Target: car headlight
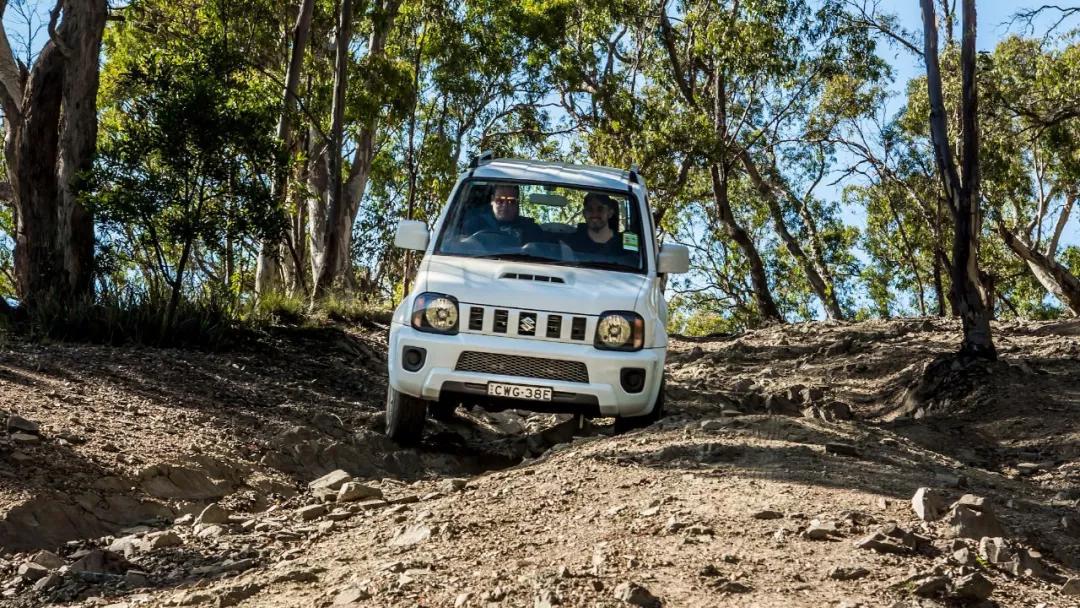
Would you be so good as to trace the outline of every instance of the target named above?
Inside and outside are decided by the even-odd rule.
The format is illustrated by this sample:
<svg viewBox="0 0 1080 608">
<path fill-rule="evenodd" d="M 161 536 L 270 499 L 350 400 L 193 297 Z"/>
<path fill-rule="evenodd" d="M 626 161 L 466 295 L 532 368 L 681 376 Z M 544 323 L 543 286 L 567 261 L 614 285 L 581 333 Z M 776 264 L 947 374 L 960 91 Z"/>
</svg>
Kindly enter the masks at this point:
<svg viewBox="0 0 1080 608">
<path fill-rule="evenodd" d="M 431 333 L 454 334 L 458 333 L 458 301 L 453 296 L 436 293 L 422 293 L 415 298 L 413 306 L 412 319 L 412 326 L 417 330 Z"/>
<path fill-rule="evenodd" d="M 639 350 L 643 347 L 644 339 L 644 322 L 641 316 L 633 312 L 619 311 L 612 311 L 601 314 L 597 327 L 594 345 L 598 349 L 632 351 Z"/>
</svg>

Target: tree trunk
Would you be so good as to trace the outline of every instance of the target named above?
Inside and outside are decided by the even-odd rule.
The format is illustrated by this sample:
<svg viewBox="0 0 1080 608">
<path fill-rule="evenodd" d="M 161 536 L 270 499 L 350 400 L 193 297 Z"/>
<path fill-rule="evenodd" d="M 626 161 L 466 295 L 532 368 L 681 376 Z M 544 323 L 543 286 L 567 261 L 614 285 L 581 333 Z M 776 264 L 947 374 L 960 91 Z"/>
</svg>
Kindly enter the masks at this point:
<svg viewBox="0 0 1080 608">
<path fill-rule="evenodd" d="M 942 259 L 946 256 L 942 250 L 935 249 L 933 256 L 933 285 L 935 293 L 936 311 L 937 317 L 945 317 L 947 298 L 944 287 L 943 278 L 943 269 L 950 265 Z"/>
<path fill-rule="evenodd" d="M 915 254 L 915 249 L 908 237 L 902 219 L 896 210 L 891 198 L 886 201 L 891 216 L 896 224 L 898 233 L 903 247 L 903 256 L 906 263 L 911 267 L 913 275 L 915 279 L 918 293 L 920 314 L 925 317 L 927 313 L 925 288 L 923 278 L 920 272 Z"/>
<path fill-rule="evenodd" d="M 329 230 L 327 224 L 330 181 L 326 156 L 330 153 L 326 145 L 312 137 L 310 141 L 307 182 L 308 190 L 310 194 L 307 199 L 307 239 L 309 247 L 309 271 L 313 279 L 317 276 L 326 246 L 326 241 Z"/>
<path fill-rule="evenodd" d="M 835 290 L 835 281 L 825 259 L 824 248 L 813 217 L 806 200 L 802 200 L 793 193 L 788 193 L 806 229 L 808 235 L 811 259 L 818 273 L 829 288 L 831 296 L 835 303 L 836 310 L 839 316 L 836 318 L 842 318 L 842 310 L 839 305 Z"/>
<path fill-rule="evenodd" d="M 5 116 L 5 158 L 13 196 L 16 221 L 15 270 L 18 295 L 29 307 L 46 300 L 69 304 L 92 293 L 93 223 L 90 214 L 77 200 L 76 179 L 91 166 L 97 138 L 96 101 L 99 78 L 98 64 L 102 37 L 108 10 L 104 0 L 63 0 L 51 13 L 55 33 L 47 41 L 29 74 L 13 59 L 5 32 L 0 38 L 0 94 Z M 0 2 L 0 15 L 7 4 Z"/>
<path fill-rule="evenodd" d="M 97 108 L 96 104 L 99 82 L 99 57 L 108 11 L 107 2 L 94 0 L 72 0 L 64 3 L 64 24 L 72 27 L 63 34 L 70 50 L 64 71 L 62 116 L 60 126 L 60 153 L 58 175 L 60 195 L 58 244 L 63 254 L 64 267 L 72 293 L 78 296 L 88 295 L 92 291 L 94 235 L 93 221 L 89 212 L 79 201 L 76 183 L 81 174 L 91 169 L 97 141 Z"/>
<path fill-rule="evenodd" d="M 162 323 L 161 332 L 162 338 L 167 337 L 168 333 L 174 326 L 177 310 L 181 299 L 184 275 L 191 252 L 195 236 L 190 234 L 185 237 L 185 241 L 182 250 L 181 256 L 178 262 L 174 280 L 171 284 L 172 289 L 169 302 Z"/>
<path fill-rule="evenodd" d="M 1039 283 L 1065 306 L 1073 316 L 1080 316 L 1080 280 L 1052 258 L 1035 249 L 1019 237 L 1006 228 L 1002 222 L 998 221 L 997 228 L 1007 246 L 1026 263 Z"/>
<path fill-rule="evenodd" d="M 282 111 L 277 128 L 277 135 L 280 154 L 285 157 L 284 166 L 276 166 L 273 178 L 271 195 L 281 208 L 286 208 L 288 173 L 291 157 L 295 147 L 293 135 L 292 116 L 298 96 L 298 90 L 305 53 L 311 27 L 314 4 L 314 0 L 302 0 L 297 19 L 292 34 L 292 46 L 286 76 L 282 102 Z M 265 240 L 261 243 L 256 270 L 256 295 L 259 296 L 276 289 L 278 280 L 282 275 L 280 266 L 284 248 L 289 246 L 279 240 Z"/>
<path fill-rule="evenodd" d="M 1049 258 L 1054 259 L 1057 254 L 1057 248 L 1062 234 L 1067 223 L 1076 200 L 1076 194 L 1070 191 L 1065 195 L 1066 199 L 1057 221 L 1055 228 L 1049 241 L 1046 246 L 1045 253 Z"/>
<path fill-rule="evenodd" d="M 981 292 L 977 256 L 979 217 L 979 185 L 977 103 L 975 75 L 975 53 L 976 19 L 974 0 L 963 0 L 963 31 L 961 47 L 962 89 L 962 138 L 961 171 L 957 171 L 953 158 L 948 133 L 938 57 L 937 30 L 933 0 L 921 0 L 924 28 L 924 55 L 927 68 L 927 82 L 930 105 L 930 129 L 935 152 L 935 159 L 953 215 L 954 233 L 951 275 L 952 283 L 951 299 L 960 315 L 964 329 L 960 354 L 994 359 L 997 355 L 992 341 L 989 315 Z"/>
<path fill-rule="evenodd" d="M 749 263 L 752 288 L 756 304 L 763 320 L 767 321 L 783 323 L 783 319 L 771 295 L 763 261 L 750 235 L 738 224 L 731 210 L 728 189 L 727 173 L 714 164 L 710 169 L 714 199 L 719 219 L 730 238 L 734 241 Z"/>
<path fill-rule="evenodd" d="M 327 156 L 328 190 L 326 232 L 326 242 L 320 256 L 315 256 L 316 265 L 312 301 L 322 300 L 327 294 L 340 269 L 341 220 L 345 214 L 342 198 L 343 188 L 341 176 L 345 97 L 348 81 L 349 47 L 352 35 L 352 0 L 340 0 L 337 28 L 335 56 L 335 73 L 333 94 L 331 128 Z"/>
<path fill-rule="evenodd" d="M 316 259 L 315 285 L 312 294 L 313 302 L 324 298 L 328 291 L 346 268 L 351 245 L 352 228 L 365 192 L 373 160 L 378 116 L 372 115 L 365 119 L 356 138 L 356 147 L 345 184 L 341 185 L 341 145 L 332 143 L 329 150 L 328 169 L 330 180 L 330 198 L 327 206 L 325 244 L 321 258 Z M 380 58 L 384 55 L 386 42 L 396 17 L 401 0 L 388 0 L 377 12 L 368 46 L 368 59 Z M 346 76 L 342 64 L 340 76 L 343 84 Z M 343 0 L 343 6 L 352 0 Z M 332 131 L 331 139 L 336 138 Z"/>
<path fill-rule="evenodd" d="M 798 241 L 787 228 L 783 212 L 773 186 L 763 178 L 749 154 L 744 150 L 740 155 L 741 162 L 751 181 L 765 201 L 773 220 L 778 235 L 807 277 L 812 289 L 821 302 L 829 319 L 843 319 L 843 314 L 836 299 L 834 286 L 823 278 Z"/>
</svg>

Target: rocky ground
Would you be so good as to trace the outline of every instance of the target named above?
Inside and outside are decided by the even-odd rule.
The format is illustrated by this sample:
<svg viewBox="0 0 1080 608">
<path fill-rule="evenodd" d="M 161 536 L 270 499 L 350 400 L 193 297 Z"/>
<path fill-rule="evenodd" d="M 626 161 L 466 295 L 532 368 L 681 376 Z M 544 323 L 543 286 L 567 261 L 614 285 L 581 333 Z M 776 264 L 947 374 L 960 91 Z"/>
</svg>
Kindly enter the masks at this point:
<svg viewBox="0 0 1080 608">
<path fill-rule="evenodd" d="M 953 349 L 958 329 L 951 321 L 908 321 L 798 325 L 710 339 L 675 341 L 668 371 L 669 416 L 649 429 L 615 437 L 607 420 L 579 427 L 571 417 L 459 410 L 454 420 L 433 424 L 420 449 L 401 449 L 381 436 L 385 327 L 276 331 L 248 338 L 228 353 L 27 343 L 7 337 L 0 349 L 0 440 L 0 606 L 78 605 L 83 606 L 580 606 L 1080 606 L 1080 322 L 997 325 L 1000 361 L 965 364 L 938 356 Z"/>
</svg>

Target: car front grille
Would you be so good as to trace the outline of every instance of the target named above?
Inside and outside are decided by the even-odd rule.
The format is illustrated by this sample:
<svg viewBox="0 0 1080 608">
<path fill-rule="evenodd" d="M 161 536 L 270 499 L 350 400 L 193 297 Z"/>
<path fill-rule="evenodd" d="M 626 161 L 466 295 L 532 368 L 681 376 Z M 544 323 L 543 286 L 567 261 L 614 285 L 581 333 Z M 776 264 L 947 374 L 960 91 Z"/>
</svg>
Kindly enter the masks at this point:
<svg viewBox="0 0 1080 608">
<path fill-rule="evenodd" d="M 566 315 L 547 311 L 527 310 L 471 304 L 462 309 L 462 315 L 467 317 L 467 325 L 462 326 L 462 331 L 469 333 L 493 334 L 519 338 L 553 341 L 585 343 L 591 344 L 591 336 L 595 331 L 596 317 Z"/>
<path fill-rule="evenodd" d="M 542 358 L 468 351 L 463 351 L 460 356 L 455 367 L 455 371 L 473 372 L 571 382 L 589 383 L 587 366 L 581 362 Z"/>
</svg>

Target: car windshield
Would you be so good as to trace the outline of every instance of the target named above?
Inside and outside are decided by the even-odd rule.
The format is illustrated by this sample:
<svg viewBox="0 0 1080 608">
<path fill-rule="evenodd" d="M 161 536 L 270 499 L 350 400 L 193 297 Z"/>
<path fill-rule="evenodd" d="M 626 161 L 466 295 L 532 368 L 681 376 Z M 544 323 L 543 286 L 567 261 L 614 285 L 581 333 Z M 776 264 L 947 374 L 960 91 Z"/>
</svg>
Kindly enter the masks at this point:
<svg viewBox="0 0 1080 608">
<path fill-rule="evenodd" d="M 639 209 L 628 194 L 550 184 L 471 180 L 462 185 L 453 203 L 435 248 L 436 254 L 589 267 L 641 273 L 644 269 L 644 233 Z"/>
</svg>

